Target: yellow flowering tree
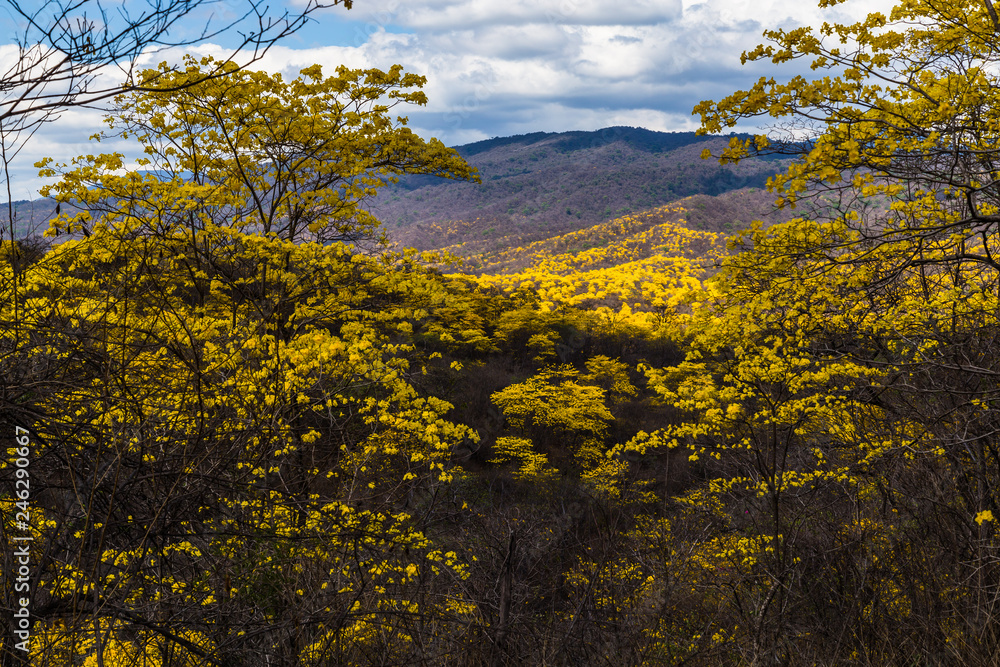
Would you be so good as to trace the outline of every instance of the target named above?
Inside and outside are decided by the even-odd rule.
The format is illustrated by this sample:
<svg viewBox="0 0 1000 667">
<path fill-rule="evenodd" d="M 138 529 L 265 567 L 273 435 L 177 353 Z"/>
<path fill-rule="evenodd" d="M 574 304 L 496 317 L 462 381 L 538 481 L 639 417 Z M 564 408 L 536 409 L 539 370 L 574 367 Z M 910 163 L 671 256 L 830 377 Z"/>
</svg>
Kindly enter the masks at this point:
<svg viewBox="0 0 1000 667">
<path fill-rule="evenodd" d="M 464 179 L 474 177 L 474 170 L 436 139 L 423 140 L 406 127 L 406 117 L 389 115 L 399 104 L 425 105 L 424 77 L 407 73 L 397 64 L 387 71 L 338 68 L 335 75 L 325 77 L 319 64 L 305 69 L 295 81 L 206 58 L 186 57 L 183 70 L 164 64 L 140 73 L 138 90 L 116 97 L 116 109 L 107 116 L 108 136 L 134 137 L 143 146 L 144 154 L 129 162 L 122 153 L 80 157 L 68 165 L 46 160 L 39 164 L 47 175 L 63 174 L 62 180 L 41 193 L 85 208 L 81 215 L 64 217 L 52 231 L 85 229 L 99 221 L 128 220 L 147 233 L 165 233 L 179 225 L 195 230 L 215 224 L 250 232 L 275 233 L 283 239 L 357 242 L 378 235 L 377 222 L 361 204 L 398 174 L 417 173 Z"/>
<path fill-rule="evenodd" d="M 87 213 L 53 220 L 51 232 L 85 232 L 56 246 L 14 278 L 11 261 L 1 263 L 6 365 L 22 375 L 11 418 L 31 426 L 33 487 L 35 664 L 189 664 L 245 664 L 268 654 L 273 664 L 363 664 L 372 651 L 405 662 L 420 647 L 423 633 L 445 638 L 468 612 L 458 586 L 467 574 L 460 556 L 437 549 L 425 532 L 435 509 L 427 500 L 450 481 L 449 460 L 453 447 L 478 435 L 447 417 L 451 405 L 413 382 L 429 355 L 416 338 L 473 349 L 487 341 L 476 316 L 428 318 L 427 307 L 469 302 L 463 286 L 427 269 L 413 253 L 365 253 L 358 247 L 377 230 L 359 204 L 392 174 L 414 171 L 464 177 L 472 171 L 438 142 L 424 142 L 386 117 L 394 102 L 422 103 L 421 79 L 400 71 L 347 72 L 325 79 L 316 66 L 291 85 L 259 73 L 239 72 L 190 86 L 182 79 L 214 64 L 190 62 L 187 72 L 148 71 L 154 89 L 121 98 L 111 126 L 139 136 L 149 155 L 138 166 L 157 171 L 118 173 L 122 156 L 82 157 L 51 190 L 61 200 L 85 205 Z M 13 511 L 4 514 L 8 552 L 15 534 Z M 3 460 L 4 479 L 14 474 L 12 457 Z"/>
<path fill-rule="evenodd" d="M 996 589 L 996 563 L 987 555 L 998 492 L 995 393 L 998 298 L 996 160 L 996 11 L 990 1 L 977 4 L 901 2 L 887 15 L 875 12 L 856 24 L 767 31 L 768 43 L 744 54 L 743 61 L 806 59 L 821 76 L 780 81 L 767 77 L 721 101 L 698 104 L 703 132 L 719 131 L 749 117 L 772 116 L 783 125 L 751 140 L 734 139 L 719 158 L 735 162 L 751 154 L 794 153 L 802 158 L 769 182 L 784 205 L 796 206 L 802 217 L 768 229 L 753 228 L 733 244 L 740 251 L 695 303 L 701 309 L 683 335 L 689 351 L 683 364 L 647 372 L 653 386 L 686 417 L 648 440 L 650 446 L 686 447 L 702 482 L 677 501 L 715 522 L 719 530 L 691 541 L 692 557 L 717 571 L 713 585 L 728 611 L 716 620 L 749 662 L 841 654 L 889 663 L 937 653 L 958 661 L 989 660 L 991 639 L 966 640 L 987 613 L 971 601 Z M 837 615 L 844 627 L 835 639 L 819 630 L 823 616 Z M 827 579 L 820 583 L 808 574 L 819 569 Z M 985 578 L 963 579 L 971 568 Z"/>
</svg>

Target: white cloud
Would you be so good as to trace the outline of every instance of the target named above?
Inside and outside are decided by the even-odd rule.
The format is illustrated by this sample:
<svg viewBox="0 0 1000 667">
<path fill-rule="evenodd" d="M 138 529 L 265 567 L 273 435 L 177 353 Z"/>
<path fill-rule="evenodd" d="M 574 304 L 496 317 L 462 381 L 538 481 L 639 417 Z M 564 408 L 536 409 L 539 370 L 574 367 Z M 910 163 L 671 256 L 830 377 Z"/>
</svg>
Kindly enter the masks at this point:
<svg viewBox="0 0 1000 667">
<path fill-rule="evenodd" d="M 486 26 L 540 24 L 567 25 L 605 25 L 614 23 L 631 25 L 654 24 L 675 19 L 681 12 L 681 0 L 630 0 L 625 3 L 615 3 L 604 0 L 507 0 L 500 2 L 493 0 L 423 0 L 419 2 L 396 0 L 376 0 L 359 6 L 359 19 L 409 27 L 416 30 L 437 32 Z"/>
<path fill-rule="evenodd" d="M 761 42 L 764 29 L 852 21 L 871 11 L 889 9 L 887 0 L 849 2 L 824 10 L 808 3 L 771 0 L 632 0 L 616 3 L 599 0 L 360 0 L 349 13 L 334 9 L 300 36 L 272 48 L 254 67 L 293 77 L 303 68 L 319 62 L 330 75 L 337 65 L 387 68 L 395 63 L 427 77 L 428 107 L 399 110 L 423 136 L 436 136 L 452 146 L 485 138 L 533 131 L 592 130 L 612 125 L 636 125 L 658 130 L 692 130 L 698 125 L 689 112 L 698 101 L 718 98 L 749 85 L 764 73 L 776 76 L 811 75 L 806 62 L 778 69 L 765 62 L 740 66 L 739 54 Z M 20 158 L 14 181 L 21 187 L 33 170 L 24 167 L 44 154 L 68 159 L 79 153 L 113 149 L 112 145 L 88 146 L 85 138 L 100 129 L 99 114 L 82 111 L 64 115 L 57 124 L 44 128 Z M 229 56 L 221 46 L 204 45 L 192 51 L 200 55 Z M 148 65 L 178 53 L 159 53 L 146 59 Z"/>
</svg>

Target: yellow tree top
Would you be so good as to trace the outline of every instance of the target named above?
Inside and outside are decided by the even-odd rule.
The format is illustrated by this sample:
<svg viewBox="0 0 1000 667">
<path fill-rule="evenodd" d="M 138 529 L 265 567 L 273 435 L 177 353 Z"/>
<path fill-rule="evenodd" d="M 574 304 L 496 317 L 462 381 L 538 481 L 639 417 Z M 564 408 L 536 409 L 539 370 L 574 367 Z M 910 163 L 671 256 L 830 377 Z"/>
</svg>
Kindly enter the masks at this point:
<svg viewBox="0 0 1000 667">
<path fill-rule="evenodd" d="M 360 204 L 400 173 L 430 174 L 452 178 L 475 178 L 475 171 L 437 139 L 425 141 L 406 127 L 406 117 L 389 115 L 398 104 L 426 104 L 424 77 L 406 72 L 397 64 L 387 71 L 338 68 L 334 76 L 324 76 L 319 64 L 303 69 L 299 78 L 287 83 L 280 75 L 241 69 L 231 63 L 220 64 L 208 56 L 198 61 L 188 56 L 185 69 L 173 70 L 166 63 L 141 73 L 140 90 L 121 95 L 107 121 L 113 135 L 137 138 L 146 155 L 136 161 L 140 169 L 117 175 L 126 162 L 121 154 L 78 157 L 71 168 L 46 161 L 38 164 L 48 176 L 63 171 L 63 180 L 45 191 L 62 201 L 75 200 L 108 219 L 140 219 L 156 232 L 175 226 L 202 228 L 207 224 L 230 226 L 249 232 L 274 233 L 287 240 L 356 241 L 374 236 L 378 223 Z"/>
</svg>

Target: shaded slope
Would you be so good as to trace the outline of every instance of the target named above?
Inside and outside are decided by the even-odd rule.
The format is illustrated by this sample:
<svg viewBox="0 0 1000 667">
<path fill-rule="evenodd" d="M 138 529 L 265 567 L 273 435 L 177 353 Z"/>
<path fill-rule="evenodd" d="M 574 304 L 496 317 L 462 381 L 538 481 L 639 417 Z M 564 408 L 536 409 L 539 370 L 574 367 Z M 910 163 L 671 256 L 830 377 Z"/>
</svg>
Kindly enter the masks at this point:
<svg viewBox="0 0 1000 667">
<path fill-rule="evenodd" d="M 700 158 L 706 148 L 719 152 L 729 138 L 699 137 L 691 133 L 661 133 L 631 128 L 608 128 L 599 132 L 541 133 L 494 139 L 456 148 L 479 172 L 483 183 L 454 182 L 414 176 L 384 189 L 371 204 L 371 211 L 384 222 L 394 241 L 424 249 L 440 246 L 440 239 L 428 238 L 428 226 L 447 220 L 462 222 L 480 220 L 482 230 L 500 230 L 499 236 L 520 235 L 533 240 L 602 222 L 614 217 L 657 207 L 696 194 L 716 195 L 748 187 L 763 187 L 767 178 L 782 167 L 782 162 L 751 159 L 734 166 Z"/>
</svg>

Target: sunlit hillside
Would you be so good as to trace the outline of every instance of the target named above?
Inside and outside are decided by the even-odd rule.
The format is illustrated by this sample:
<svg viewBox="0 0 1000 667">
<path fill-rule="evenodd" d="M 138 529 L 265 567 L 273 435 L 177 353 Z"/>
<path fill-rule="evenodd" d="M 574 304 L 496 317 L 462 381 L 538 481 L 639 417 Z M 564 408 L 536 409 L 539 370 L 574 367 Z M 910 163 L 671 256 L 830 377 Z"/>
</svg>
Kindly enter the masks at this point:
<svg viewBox="0 0 1000 667">
<path fill-rule="evenodd" d="M 721 236 L 712 232 L 691 230 L 686 221 L 688 212 L 682 202 L 614 219 L 610 221 L 552 237 L 479 255 L 470 255 L 467 242 L 443 249 L 466 259 L 465 270 L 476 273 L 508 274 L 529 270 L 537 270 L 562 275 L 587 270 L 606 268 L 640 260 L 659 254 L 675 255 L 690 258 L 706 258 L 714 255 L 713 250 Z"/>
</svg>

